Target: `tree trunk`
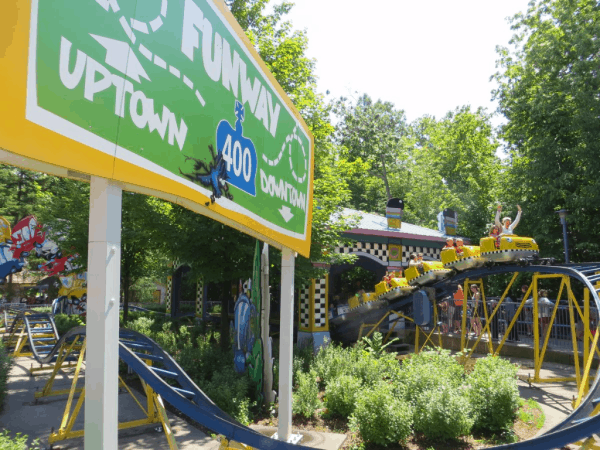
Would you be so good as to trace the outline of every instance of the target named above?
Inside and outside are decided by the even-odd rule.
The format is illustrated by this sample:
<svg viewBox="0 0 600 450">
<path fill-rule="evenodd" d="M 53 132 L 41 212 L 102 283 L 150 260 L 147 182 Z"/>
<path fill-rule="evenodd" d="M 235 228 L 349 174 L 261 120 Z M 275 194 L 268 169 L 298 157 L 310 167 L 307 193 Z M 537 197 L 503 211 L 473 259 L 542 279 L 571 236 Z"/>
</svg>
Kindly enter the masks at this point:
<svg viewBox="0 0 600 450">
<path fill-rule="evenodd" d="M 225 351 L 230 348 L 230 335 L 229 316 L 228 311 L 229 299 L 231 295 L 231 286 L 230 282 L 225 282 L 221 284 L 222 291 L 221 294 L 222 303 L 221 314 L 221 321 L 220 332 L 221 330 L 220 343 L 221 349 Z"/>
<path fill-rule="evenodd" d="M 392 198 L 391 192 L 388 180 L 386 168 L 385 163 L 384 155 L 381 155 L 382 169 L 382 178 L 384 182 L 385 187 L 388 200 Z"/>
</svg>

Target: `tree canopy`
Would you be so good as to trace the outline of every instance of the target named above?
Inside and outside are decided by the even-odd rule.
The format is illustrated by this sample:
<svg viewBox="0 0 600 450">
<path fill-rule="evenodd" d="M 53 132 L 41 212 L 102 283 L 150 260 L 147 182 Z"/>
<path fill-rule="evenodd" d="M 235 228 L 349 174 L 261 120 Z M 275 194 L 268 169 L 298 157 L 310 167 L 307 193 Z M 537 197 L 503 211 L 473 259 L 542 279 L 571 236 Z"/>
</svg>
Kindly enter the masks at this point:
<svg viewBox="0 0 600 450">
<path fill-rule="evenodd" d="M 531 3 L 526 13 L 514 15 L 511 26 L 515 31 L 511 48 L 498 47 L 499 70 L 494 77 L 499 87 L 493 92 L 499 103 L 499 110 L 508 120 L 502 128 L 502 138 L 507 142 L 510 153 L 509 173 L 504 182 L 511 186 L 509 194 L 513 202 L 521 202 L 526 212 L 524 226 L 539 242 L 546 251 L 561 254 L 563 234 L 555 211 L 562 208 L 570 210 L 569 222 L 574 258 L 581 261 L 599 260 L 600 254 L 600 239 L 595 231 L 595 223 L 600 211 L 600 108 L 598 68 L 600 64 L 600 7 L 597 2 L 589 0 L 560 1 L 554 0 L 543 0 Z"/>
<path fill-rule="evenodd" d="M 297 258 L 296 284 L 319 274 L 312 262 L 338 263 L 348 257 L 335 251 L 342 243 L 341 233 L 354 225 L 352 221 L 341 217 L 343 207 L 383 214 L 388 198 L 399 197 L 405 201 L 404 221 L 435 228 L 437 213 L 448 207 L 459 213 L 459 233 L 477 241 L 492 223 L 496 205 L 502 202 L 506 213 L 515 215 L 517 203 L 525 210 L 519 234 L 536 237 L 546 257 L 562 255 L 562 229 L 554 211 L 568 208 L 572 259 L 587 262 L 600 258 L 600 239 L 593 228 L 600 211 L 600 116 L 598 68 L 600 64 L 600 5 L 590 0 L 532 0 L 527 11 L 512 18 L 514 34 L 510 48 L 498 47 L 498 71 L 493 76 L 497 86 L 493 93 L 507 122 L 497 129 L 492 126 L 492 115 L 482 108 L 474 110 L 468 105 L 458 106 L 441 118 L 425 115 L 409 124 L 403 109 L 383 99 L 373 99 L 366 93 L 329 102 L 317 91 L 316 61 L 307 56 L 308 32 L 296 30 L 286 17 L 293 5 L 287 1 L 268 9 L 268 0 L 224 0 L 266 64 L 299 111 L 314 135 L 315 169 L 311 258 Z M 203 274 L 205 281 L 226 284 L 251 274 L 255 239 L 176 205 L 139 194 L 123 193 L 122 264 L 121 272 L 125 292 L 142 276 L 164 276 L 168 261 L 177 258 L 192 265 L 192 276 Z M 88 205 L 89 189 L 88 185 L 2 165 L 0 169 L 0 213 L 13 223 L 29 214 L 37 214 L 41 222 L 52 226 L 55 233 L 61 233 L 61 245 L 80 254 L 83 266 L 87 260 Z M 275 278 L 280 262 L 272 249 L 272 266 Z M 502 160 L 497 155 L 504 145 L 508 156 Z"/>
</svg>

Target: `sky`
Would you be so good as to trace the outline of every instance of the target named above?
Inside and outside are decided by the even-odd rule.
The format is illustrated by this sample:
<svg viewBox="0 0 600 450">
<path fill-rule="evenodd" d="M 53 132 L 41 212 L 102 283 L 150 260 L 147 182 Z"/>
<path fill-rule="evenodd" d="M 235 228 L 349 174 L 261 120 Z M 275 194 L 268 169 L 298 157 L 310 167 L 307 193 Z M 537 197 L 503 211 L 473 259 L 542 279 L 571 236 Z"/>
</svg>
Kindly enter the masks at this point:
<svg viewBox="0 0 600 450">
<path fill-rule="evenodd" d="M 368 1 L 346 0 L 297 0 L 288 17 L 295 29 L 306 29 L 309 41 L 308 56 L 316 59 L 316 74 L 319 78 L 318 91 L 324 94 L 329 90 L 327 98 L 350 97 L 356 98 L 364 92 L 373 98 L 391 102 L 399 109 L 403 109 L 409 122 L 427 114 L 441 118 L 449 111 L 463 105 L 471 105 L 474 111 L 480 106 L 486 107 L 490 113 L 497 108 L 491 93 L 496 84 L 489 79 L 496 71 L 496 45 L 508 46 L 512 33 L 507 18 L 520 11 L 526 12 L 528 0 L 374 0 Z M 493 120 L 494 124 L 501 123 L 502 119 L 498 117 Z"/>
</svg>

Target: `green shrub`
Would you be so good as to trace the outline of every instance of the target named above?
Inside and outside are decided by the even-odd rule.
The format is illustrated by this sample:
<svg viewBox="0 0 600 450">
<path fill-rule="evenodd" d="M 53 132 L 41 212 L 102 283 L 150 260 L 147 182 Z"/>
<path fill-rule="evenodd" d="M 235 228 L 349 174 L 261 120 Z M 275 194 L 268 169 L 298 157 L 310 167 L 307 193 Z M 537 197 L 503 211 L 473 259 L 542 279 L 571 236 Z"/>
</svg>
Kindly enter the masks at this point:
<svg viewBox="0 0 600 450">
<path fill-rule="evenodd" d="M 5 450 L 40 450 L 39 442 L 38 438 L 32 442 L 30 446 L 27 445 L 28 436 L 17 433 L 15 437 L 13 438 L 10 437 L 8 430 L 3 430 L 0 434 L 0 449 Z"/>
<path fill-rule="evenodd" d="M 330 413 L 347 419 L 354 411 L 355 407 L 355 403 L 362 386 L 361 380 L 350 375 L 343 375 L 328 384 L 325 391 L 325 403 Z"/>
<path fill-rule="evenodd" d="M 50 306 L 39 306 L 41 307 L 36 307 L 31 309 L 31 311 L 33 311 L 37 313 L 51 313 L 52 311 L 52 307 Z"/>
<path fill-rule="evenodd" d="M 362 345 L 358 345 L 349 350 L 348 355 L 348 361 L 343 368 L 344 373 L 355 375 L 360 378 L 364 385 L 369 386 L 388 379 L 396 379 L 400 371 L 400 366 L 393 353 L 378 353 L 366 350 Z"/>
<path fill-rule="evenodd" d="M 427 438 L 444 440 L 451 439 L 455 439 L 461 436 L 470 434 L 474 421 L 473 416 L 470 410 L 470 404 L 468 399 L 464 394 L 464 388 L 457 389 L 446 386 L 442 386 L 438 389 L 425 391 L 417 398 L 414 411 L 414 431 L 423 433 Z"/>
<path fill-rule="evenodd" d="M 474 429 L 495 433 L 510 430 L 515 419 L 519 401 L 519 394 L 517 384 L 517 367 L 506 360 L 499 357 L 488 356 L 477 360 L 473 370 L 467 377 L 467 393 L 475 420 Z"/>
<path fill-rule="evenodd" d="M 152 333 L 153 335 L 152 328 L 155 321 L 153 318 L 144 316 L 145 317 L 140 317 L 135 319 L 128 322 L 127 328 L 138 332 L 151 337 Z"/>
<path fill-rule="evenodd" d="M 142 277 L 137 279 L 131 287 L 131 295 L 135 298 L 136 302 L 142 303 L 152 303 L 154 298 L 153 296 L 156 289 L 156 285 L 153 279 L 149 277 Z"/>
<path fill-rule="evenodd" d="M 364 442 L 385 446 L 399 442 L 404 443 L 410 434 L 413 421 L 413 412 L 410 404 L 395 398 L 391 384 L 380 382 L 368 389 L 361 392 L 357 398 L 355 410 L 349 423 L 353 429 L 358 430 Z"/>
<path fill-rule="evenodd" d="M 56 325 L 59 336 L 63 336 L 66 332 L 75 327 L 85 325 L 85 316 L 73 315 L 62 314 L 58 314 L 54 316 L 54 321 Z"/>
<path fill-rule="evenodd" d="M 440 389 L 444 386 L 454 390 L 459 388 L 463 381 L 464 369 L 450 354 L 449 350 L 436 349 L 424 351 L 404 361 L 397 377 L 397 385 L 400 389 L 396 393 L 398 397 L 403 398 L 415 405 L 423 393 Z M 401 388 L 403 392 L 399 392 Z"/>
<path fill-rule="evenodd" d="M 312 368 L 320 379 L 323 386 L 350 370 L 349 364 L 348 363 L 350 359 L 350 350 L 342 347 L 338 344 L 332 343 L 330 345 L 322 347 L 316 355 L 312 364 Z"/>
<path fill-rule="evenodd" d="M 215 369 L 222 366 L 233 367 L 233 356 L 231 351 L 225 351 L 221 350 L 220 346 L 214 343 L 211 343 L 210 334 L 196 337 L 195 341 L 185 344 L 183 348 L 177 355 L 177 361 L 184 369 L 199 385 L 206 380 L 211 380 Z"/>
<path fill-rule="evenodd" d="M 246 374 L 237 374 L 233 366 L 233 355 L 232 350 L 222 351 L 218 345 L 212 342 L 212 337 L 218 338 L 218 333 L 210 332 L 205 335 L 201 335 L 176 321 L 165 320 L 158 315 L 150 317 L 145 313 L 128 323 L 128 328 L 141 333 L 156 341 L 159 346 L 173 357 L 182 368 L 218 407 L 244 424 L 249 424 L 252 416 L 251 409 L 254 405 L 249 387 L 249 381 Z"/>
<path fill-rule="evenodd" d="M 297 372 L 298 386 L 296 390 L 293 394 L 293 398 L 292 409 L 294 414 L 300 414 L 308 418 L 312 417 L 320 405 L 320 401 L 318 397 L 319 393 L 319 387 L 316 379 L 318 374 L 313 369 L 309 373 Z"/>
<path fill-rule="evenodd" d="M 391 345 L 395 342 L 400 340 L 397 338 L 392 339 L 384 344 L 383 341 L 383 337 L 382 333 L 378 332 L 374 332 L 371 338 L 366 336 L 362 338 L 362 342 L 366 351 L 373 354 L 374 356 L 379 357 L 385 353 L 387 347 Z"/>
<path fill-rule="evenodd" d="M 166 313 L 166 305 L 164 304 L 151 303 L 147 304 L 142 304 L 141 306 L 146 309 L 162 313 Z"/>
<path fill-rule="evenodd" d="M 7 393 L 7 385 L 9 373 L 12 365 L 13 360 L 8 355 L 5 349 L 4 343 L 0 337 L 0 410 L 2 410 L 2 405 Z"/>
<path fill-rule="evenodd" d="M 250 409 L 254 404 L 249 397 L 249 381 L 247 376 L 237 374 L 233 367 L 233 355 L 231 355 L 230 364 L 220 364 L 221 368 L 213 373 L 210 381 L 197 383 L 206 394 L 217 406 L 243 424 L 248 425 L 251 421 L 252 416 Z"/>
<path fill-rule="evenodd" d="M 293 381 L 293 385 L 298 385 L 297 373 L 301 372 L 305 373 L 309 372 L 314 361 L 315 354 L 313 350 L 312 341 L 310 345 L 306 345 L 302 347 L 294 347 L 293 352 L 293 360 L 292 369 Z"/>
</svg>

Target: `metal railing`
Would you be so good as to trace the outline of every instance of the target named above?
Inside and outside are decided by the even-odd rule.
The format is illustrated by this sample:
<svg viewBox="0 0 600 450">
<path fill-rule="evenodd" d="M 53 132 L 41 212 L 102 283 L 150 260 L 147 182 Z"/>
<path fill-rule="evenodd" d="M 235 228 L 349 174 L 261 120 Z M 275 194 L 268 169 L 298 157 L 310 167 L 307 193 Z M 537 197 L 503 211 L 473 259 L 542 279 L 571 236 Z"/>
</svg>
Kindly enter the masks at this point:
<svg viewBox="0 0 600 450">
<path fill-rule="evenodd" d="M 539 306 L 538 323 L 541 339 L 545 338 L 549 329 L 550 337 L 548 343 L 549 350 L 558 350 L 573 351 L 573 346 L 569 307 L 561 302 L 557 309 L 555 318 L 550 328 L 549 323 L 552 314 L 553 306 Z M 513 328 L 509 330 L 506 342 L 510 344 L 529 345 L 534 346 L 534 339 L 533 304 L 526 304 L 521 311 Z M 490 332 L 484 334 L 483 339 L 491 338 L 495 341 L 503 340 L 507 329 L 520 305 L 520 303 L 504 301 L 496 315 L 490 323 Z M 447 307 L 438 305 L 438 320 L 441 324 L 442 333 L 460 335 L 463 310 L 462 306 L 452 304 Z M 486 320 L 481 310 L 475 311 L 472 302 L 467 302 L 467 324 L 466 329 L 470 336 L 476 336 L 486 326 Z M 590 306 L 590 330 L 595 330 L 597 325 L 598 309 Z M 575 332 L 579 342 L 584 332 L 583 321 L 577 316 L 575 322 Z M 490 316 L 496 305 L 496 301 L 486 301 L 487 311 Z M 582 343 L 578 342 L 579 351 L 583 351 Z"/>
<path fill-rule="evenodd" d="M 51 307 L 52 305 L 48 303 L 44 304 L 36 304 L 16 303 L 0 303 L 0 313 L 6 310 L 29 310 L 37 308 L 42 308 Z"/>
</svg>

